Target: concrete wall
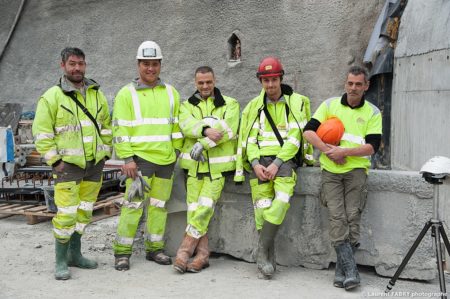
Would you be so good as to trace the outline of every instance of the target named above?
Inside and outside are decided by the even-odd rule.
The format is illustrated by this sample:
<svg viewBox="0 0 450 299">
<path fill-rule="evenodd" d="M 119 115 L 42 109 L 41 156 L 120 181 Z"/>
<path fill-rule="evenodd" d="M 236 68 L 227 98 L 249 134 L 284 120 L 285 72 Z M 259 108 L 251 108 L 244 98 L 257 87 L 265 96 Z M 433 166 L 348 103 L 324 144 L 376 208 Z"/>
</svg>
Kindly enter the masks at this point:
<svg viewBox="0 0 450 299">
<path fill-rule="evenodd" d="M 393 169 L 412 170 L 419 170 L 424 163 L 432 157 L 438 155 L 450 157 L 450 119 L 447 114 L 450 109 L 450 49 L 450 2 L 439 0 L 426 1 L 416 0 L 409 0 L 401 20 L 398 43 L 395 53 L 394 76 L 392 103 L 391 159 Z"/>
<path fill-rule="evenodd" d="M 397 171 L 374 171 L 370 173 L 368 186 L 369 192 L 367 203 L 362 215 L 361 236 L 361 246 L 356 256 L 358 264 L 374 266 L 377 273 L 384 276 L 393 276 L 407 252 L 427 221 L 432 217 L 434 192 L 433 185 L 426 183 L 417 172 Z M 328 233 L 328 210 L 319 203 L 320 168 L 301 168 L 298 173 L 299 179 L 294 197 L 290 200 L 291 206 L 277 236 L 276 243 L 276 260 L 280 265 L 298 266 L 319 269 L 328 267 L 330 262 L 335 261 L 335 253 L 329 242 Z M 212 251 L 229 254 L 237 258 L 254 262 L 253 252 L 257 244 L 257 233 L 255 228 L 253 208 L 248 182 L 241 186 L 236 186 L 232 181 L 228 181 L 221 198 L 215 208 L 215 213 L 209 229 L 210 247 Z M 186 223 L 186 209 L 183 176 L 177 173 L 173 197 L 168 206 L 169 211 L 168 228 L 166 234 L 168 252 L 174 255 L 180 243 Z M 437 273 L 430 230 L 426 235 L 402 273 L 401 278 L 433 280 Z M 441 217 L 448 220 L 450 195 L 450 179 L 440 189 Z"/>
<path fill-rule="evenodd" d="M 162 78 L 173 84 L 185 98 L 193 94 L 193 71 L 200 65 L 209 64 L 216 70 L 219 88 L 226 94 L 237 98 L 241 103 L 245 103 L 258 94 L 261 87 L 254 75 L 260 60 L 267 55 L 276 55 L 281 58 L 286 70 L 285 81 L 313 99 L 313 108 L 328 97 L 341 94 L 343 90 L 343 74 L 350 63 L 361 61 L 373 26 L 384 1 L 364 0 L 322 0 L 318 1 L 302 0 L 271 1 L 267 0 L 225 1 L 212 1 L 194 0 L 190 1 L 136 0 L 129 1 L 107 0 L 98 1 L 86 0 L 75 1 L 65 0 L 28 0 L 14 36 L 0 65 L 0 102 L 11 101 L 25 103 L 28 109 L 33 108 L 39 96 L 48 88 L 54 84 L 61 74 L 59 67 L 59 53 L 64 46 L 78 46 L 86 51 L 88 66 L 87 75 L 97 80 L 102 86 L 111 102 L 117 90 L 136 76 L 135 57 L 138 45 L 144 40 L 156 40 L 162 48 L 164 58 L 162 72 Z M 242 40 L 242 62 L 229 64 L 227 42 L 233 32 Z M 6 0 L 1 0 L 0 20 L 7 18 L 12 21 L 17 9 Z M 9 29 L 9 25 L 0 23 L 0 34 Z"/>
</svg>

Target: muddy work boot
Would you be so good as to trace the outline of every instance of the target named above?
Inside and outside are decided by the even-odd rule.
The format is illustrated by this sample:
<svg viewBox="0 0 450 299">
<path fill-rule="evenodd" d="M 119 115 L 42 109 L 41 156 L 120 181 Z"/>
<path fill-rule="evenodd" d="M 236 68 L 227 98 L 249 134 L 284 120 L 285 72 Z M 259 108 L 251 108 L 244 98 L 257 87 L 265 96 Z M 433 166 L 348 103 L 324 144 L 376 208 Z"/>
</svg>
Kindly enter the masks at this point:
<svg viewBox="0 0 450 299">
<path fill-rule="evenodd" d="M 349 290 L 356 287 L 360 285 L 360 279 L 352 248 L 349 242 L 345 242 L 335 247 L 336 253 L 338 257 L 337 257 L 340 261 L 342 269 L 345 274 L 345 279 L 343 285 L 346 290 Z"/>
<path fill-rule="evenodd" d="M 190 272 L 197 273 L 201 271 L 203 269 L 209 267 L 209 259 L 210 253 L 208 243 L 208 237 L 209 236 L 205 235 L 199 239 L 199 242 L 196 249 L 196 255 L 192 262 L 187 265 L 187 271 Z"/>
<path fill-rule="evenodd" d="M 345 274 L 342 268 L 342 266 L 339 258 L 337 254 L 336 260 L 335 273 L 333 284 L 333 285 L 338 288 L 344 288 Z"/>
<path fill-rule="evenodd" d="M 58 280 L 66 280 L 70 278 L 70 273 L 68 268 L 67 259 L 67 254 L 69 246 L 69 242 L 63 243 L 62 243 L 57 240 L 55 240 L 55 251 L 56 255 L 55 274 L 55 279 Z"/>
<path fill-rule="evenodd" d="M 275 271 L 274 265 L 272 264 L 272 260 L 271 256 L 270 251 L 271 246 L 274 246 L 274 240 L 279 226 L 266 221 L 264 223 L 260 233 L 257 252 L 256 261 L 258 269 L 261 273 L 265 279 L 271 279 Z"/>
<path fill-rule="evenodd" d="M 274 269 L 275 272 L 276 270 L 276 263 L 275 248 L 275 244 L 273 241 L 269 248 L 269 256 L 268 254 L 269 261 L 272 265 Z"/>
<path fill-rule="evenodd" d="M 130 264 L 129 260 L 131 255 L 127 254 L 119 254 L 115 255 L 115 264 L 114 266 L 116 270 L 121 271 L 126 271 L 130 269 Z"/>
<path fill-rule="evenodd" d="M 171 258 L 162 251 L 164 250 L 156 250 L 158 251 L 151 252 L 147 252 L 146 254 L 146 258 L 147 260 L 156 262 L 157 264 L 164 265 L 168 265 L 172 264 Z"/>
<path fill-rule="evenodd" d="M 74 232 L 71 237 L 69 243 L 69 248 L 67 256 L 67 261 L 69 266 L 77 267 L 85 269 L 94 269 L 98 266 L 97 262 L 86 258 L 82 256 L 81 251 L 81 236 L 78 232 Z"/>
<path fill-rule="evenodd" d="M 177 252 L 177 253 L 174 265 L 174 269 L 181 273 L 185 272 L 187 268 L 187 264 L 189 259 L 192 255 L 199 242 L 199 239 L 197 239 L 187 234 L 186 233 L 179 248 Z"/>
</svg>

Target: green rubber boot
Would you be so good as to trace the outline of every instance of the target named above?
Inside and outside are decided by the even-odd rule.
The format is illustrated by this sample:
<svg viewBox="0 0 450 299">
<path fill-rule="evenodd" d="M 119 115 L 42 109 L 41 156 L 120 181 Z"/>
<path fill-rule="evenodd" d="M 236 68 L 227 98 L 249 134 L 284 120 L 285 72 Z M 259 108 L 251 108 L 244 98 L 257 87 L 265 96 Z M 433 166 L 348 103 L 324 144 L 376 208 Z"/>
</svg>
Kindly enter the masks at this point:
<svg viewBox="0 0 450 299">
<path fill-rule="evenodd" d="M 58 280 L 66 280 L 70 278 L 70 272 L 68 268 L 67 259 L 67 255 L 69 244 L 68 242 L 64 243 L 62 243 L 57 240 L 55 240 L 55 251 L 56 255 L 55 274 L 55 279 Z"/>
<path fill-rule="evenodd" d="M 264 223 L 260 233 L 258 245 L 258 249 L 256 259 L 258 269 L 265 279 L 271 279 L 275 271 L 274 263 L 272 265 L 272 258 L 270 252 L 271 246 L 274 246 L 274 240 L 279 226 L 266 221 Z"/>
<path fill-rule="evenodd" d="M 69 266 L 77 267 L 85 269 L 93 269 L 97 268 L 98 264 L 94 261 L 86 258 L 82 256 L 81 251 L 81 236 L 78 232 L 74 232 L 70 238 L 68 254 L 67 255 L 67 262 Z"/>
</svg>

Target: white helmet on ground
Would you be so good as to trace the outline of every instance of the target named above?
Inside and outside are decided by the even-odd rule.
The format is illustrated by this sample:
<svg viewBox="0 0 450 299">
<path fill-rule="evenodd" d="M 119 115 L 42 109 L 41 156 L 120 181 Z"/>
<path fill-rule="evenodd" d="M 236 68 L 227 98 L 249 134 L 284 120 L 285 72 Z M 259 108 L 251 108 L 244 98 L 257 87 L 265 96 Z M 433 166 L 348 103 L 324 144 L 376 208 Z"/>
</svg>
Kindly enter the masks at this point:
<svg viewBox="0 0 450 299">
<path fill-rule="evenodd" d="M 152 41 L 144 41 L 139 47 L 137 51 L 137 54 L 136 59 L 141 60 L 159 60 L 163 58 L 161 50 L 159 46 L 156 42 Z"/>
</svg>

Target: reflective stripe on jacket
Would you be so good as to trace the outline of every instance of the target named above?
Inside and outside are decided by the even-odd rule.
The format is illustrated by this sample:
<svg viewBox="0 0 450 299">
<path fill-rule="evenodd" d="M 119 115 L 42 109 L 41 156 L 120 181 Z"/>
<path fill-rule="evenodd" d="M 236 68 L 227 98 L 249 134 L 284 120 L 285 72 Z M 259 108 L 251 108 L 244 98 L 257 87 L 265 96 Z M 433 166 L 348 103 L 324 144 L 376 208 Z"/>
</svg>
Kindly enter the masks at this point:
<svg viewBox="0 0 450 299">
<path fill-rule="evenodd" d="M 376 106 L 366 100 L 362 107 L 354 108 L 341 104 L 341 97 L 337 97 L 328 99 L 322 103 L 314 114 L 313 118 L 317 119 L 321 123 L 333 116 L 338 117 L 344 125 L 345 129 L 344 134 L 338 146 L 346 148 L 354 148 L 365 144 L 365 136 L 371 134 L 382 134 L 382 117 L 380 111 Z M 326 156 L 323 152 L 320 157 L 321 168 L 333 173 L 345 173 L 356 168 L 363 168 L 367 170 L 371 164 L 371 156 L 364 157 L 354 156 L 345 157 L 346 163 L 342 164 L 336 164 Z"/>
<path fill-rule="evenodd" d="M 206 100 L 192 101 L 188 100 L 183 103 L 180 109 L 180 125 L 185 138 L 184 144 L 180 158 L 180 167 L 189 171 L 189 176 L 197 176 L 197 173 L 205 173 L 210 172 L 212 178 L 214 179 L 222 176 L 222 172 L 235 171 L 236 157 L 237 133 L 239 122 L 239 104 L 235 99 L 225 96 L 219 95 L 224 100 L 219 104 L 215 105 L 214 98 L 210 97 Z M 206 162 L 198 162 L 190 158 L 190 152 L 193 146 L 198 141 L 203 145 L 204 149 L 203 154 L 207 160 Z M 217 129 L 223 133 L 222 139 L 217 142 L 212 141 L 207 137 L 202 136 L 202 131 L 207 126 Z"/>
<path fill-rule="evenodd" d="M 254 140 L 251 134 L 260 131 L 260 115 L 265 115 L 263 114 L 265 92 L 263 88 L 259 96 L 250 101 L 245 108 L 242 114 L 239 133 L 235 179 L 235 181 L 245 181 L 244 170 L 251 172 L 251 167 L 248 160 L 252 159 L 259 158 L 260 154 L 259 144 L 253 147 L 249 144 L 257 144 L 258 140 Z M 293 135 L 297 136 L 294 141 L 293 137 L 290 142 L 285 142 L 279 153 L 274 154 L 280 159 L 285 161 L 294 157 L 299 147 L 291 146 L 300 142 L 302 137 L 297 135 L 298 128 L 302 129 L 310 117 L 309 112 L 310 103 L 308 98 L 302 95 L 293 92 L 291 95 L 285 94 L 283 96 L 289 108 L 290 116 L 288 121 L 288 125 L 291 130 Z M 313 147 L 304 140 L 304 149 L 303 154 L 305 159 L 305 163 L 309 164 L 313 163 L 312 155 Z M 266 138 L 267 144 L 263 145 L 275 146 L 271 150 L 280 146 L 276 137 L 271 135 L 270 138 Z M 273 133 L 271 128 L 267 121 L 263 121 L 265 126 L 264 131 Z M 289 130 L 286 134 L 287 140 L 289 140 Z M 275 145 L 275 140 L 279 144 Z"/>
<path fill-rule="evenodd" d="M 139 86 L 134 82 L 123 87 L 118 93 L 116 97 L 113 112 L 113 141 L 117 156 L 122 159 L 131 157 L 135 155 L 153 163 L 161 165 L 167 165 L 175 162 L 176 158 L 175 149 L 181 150 L 183 142 L 183 136 L 180 130 L 178 117 L 180 104 L 179 99 L 179 95 L 175 88 L 167 84 L 159 84 L 152 88 L 145 86 Z"/>
</svg>

